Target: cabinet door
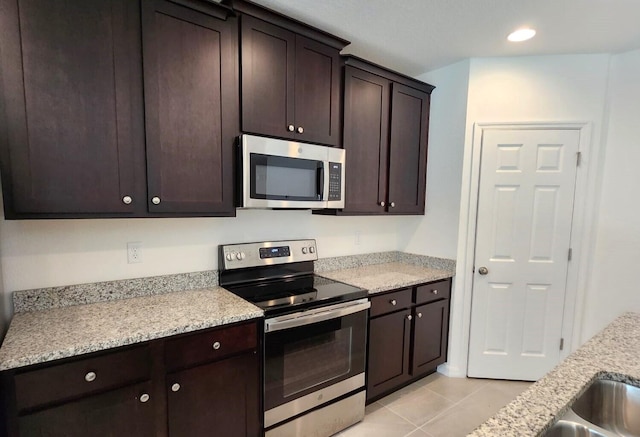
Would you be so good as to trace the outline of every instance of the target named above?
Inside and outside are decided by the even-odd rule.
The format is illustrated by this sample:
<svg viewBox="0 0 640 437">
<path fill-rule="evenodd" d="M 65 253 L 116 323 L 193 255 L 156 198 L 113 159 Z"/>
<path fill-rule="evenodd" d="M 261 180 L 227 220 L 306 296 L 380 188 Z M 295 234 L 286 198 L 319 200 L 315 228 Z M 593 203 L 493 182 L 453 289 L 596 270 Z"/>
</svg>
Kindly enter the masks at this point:
<svg viewBox="0 0 640 437">
<path fill-rule="evenodd" d="M 260 435 L 261 421 L 259 393 L 260 375 L 257 353 L 250 353 L 167 375 L 167 390 L 169 437 L 250 437 Z"/>
<path fill-rule="evenodd" d="M 384 213 L 386 208 L 380 204 L 387 201 L 387 168 L 389 108 L 391 83 L 382 77 L 351 67 L 345 67 L 344 130 L 343 146 L 346 151 L 345 207 L 343 213 L 368 214 Z"/>
<path fill-rule="evenodd" d="M 233 215 L 233 161 L 234 141 L 239 129 L 237 70 L 236 18 L 222 19 L 184 7 L 167 0 L 143 2 L 143 27 L 148 186 L 148 207 L 150 212 L 189 213 L 211 213 L 215 215 Z"/>
<path fill-rule="evenodd" d="M 338 50 L 313 40 L 297 35 L 296 40 L 295 100 L 295 126 L 298 140 L 330 145 L 340 145 L 340 58 Z"/>
<path fill-rule="evenodd" d="M 244 15 L 241 19 L 242 121 L 242 131 L 287 138 L 295 138 L 294 92 L 295 56 L 295 34 L 282 28 L 252 17 Z M 288 130 L 291 125 L 292 131 Z"/>
<path fill-rule="evenodd" d="M 434 370 L 436 366 L 446 361 L 448 333 L 449 299 L 443 300 L 420 306 L 415 307 L 412 368 L 411 372 L 412 378 Z"/>
<path fill-rule="evenodd" d="M 392 107 L 390 141 L 389 172 L 389 213 L 404 214 L 423 214 L 425 209 L 427 146 L 429 110 L 429 94 L 400 84 L 394 83 L 392 93 Z"/>
<path fill-rule="evenodd" d="M 406 310 L 371 319 L 369 326 L 369 352 L 367 378 L 367 399 L 369 400 L 396 387 L 409 379 L 409 362 L 411 321 L 409 319 L 410 311 Z"/>
<path fill-rule="evenodd" d="M 143 383 L 98 395 L 92 396 L 34 413 L 21 416 L 18 423 L 20 436 L 40 437 L 85 437 L 90 436 L 113 437 L 131 436 L 152 437 L 157 435 L 154 425 L 154 405 L 155 399 L 150 398 L 145 402 L 140 401 L 145 399 L 142 395 L 151 393 L 151 383 Z"/>
<path fill-rule="evenodd" d="M 52 214 L 60 217 L 86 214 L 125 215 L 133 213 L 144 191 L 144 144 L 139 24 L 139 6 L 137 2 L 126 0 L 91 2 L 80 0 L 59 0 L 46 2 L 35 0 L 2 0 L 0 19 L 2 34 L 0 40 L 2 92 L 0 99 L 0 134 L 2 146 L 2 172 L 7 218 L 15 218 L 23 214 Z M 133 201 L 122 202 L 125 196 L 131 197 Z"/>
</svg>

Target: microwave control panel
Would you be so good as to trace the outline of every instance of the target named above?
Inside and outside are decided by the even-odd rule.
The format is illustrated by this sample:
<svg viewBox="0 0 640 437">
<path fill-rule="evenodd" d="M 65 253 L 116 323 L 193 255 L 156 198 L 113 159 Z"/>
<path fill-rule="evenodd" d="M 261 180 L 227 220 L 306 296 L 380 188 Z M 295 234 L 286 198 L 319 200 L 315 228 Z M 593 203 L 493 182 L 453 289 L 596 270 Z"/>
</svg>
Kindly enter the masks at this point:
<svg viewBox="0 0 640 437">
<path fill-rule="evenodd" d="M 342 163 L 334 162 L 329 162 L 329 185 L 328 200 L 331 201 L 337 200 L 341 200 L 342 174 Z"/>
</svg>

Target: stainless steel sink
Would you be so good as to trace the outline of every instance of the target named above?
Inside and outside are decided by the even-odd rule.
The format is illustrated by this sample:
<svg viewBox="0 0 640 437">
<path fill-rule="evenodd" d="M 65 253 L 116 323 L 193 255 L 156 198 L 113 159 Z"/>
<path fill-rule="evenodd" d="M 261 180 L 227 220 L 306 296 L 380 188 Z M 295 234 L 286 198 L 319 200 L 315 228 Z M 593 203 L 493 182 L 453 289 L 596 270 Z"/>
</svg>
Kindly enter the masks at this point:
<svg viewBox="0 0 640 437">
<path fill-rule="evenodd" d="M 620 436 L 629 437 L 640 436 L 640 388 L 620 382 L 598 379 L 592 383 L 584 393 L 571 405 L 569 410 L 547 431 L 543 435 L 547 437 L 611 437 Z"/>
<path fill-rule="evenodd" d="M 606 380 L 596 380 L 587 390 L 587 391 L 576 400 L 571 407 L 575 413 L 587 421 L 619 435 L 628 436 L 640 436 L 640 388 L 619 382 Z"/>
</svg>

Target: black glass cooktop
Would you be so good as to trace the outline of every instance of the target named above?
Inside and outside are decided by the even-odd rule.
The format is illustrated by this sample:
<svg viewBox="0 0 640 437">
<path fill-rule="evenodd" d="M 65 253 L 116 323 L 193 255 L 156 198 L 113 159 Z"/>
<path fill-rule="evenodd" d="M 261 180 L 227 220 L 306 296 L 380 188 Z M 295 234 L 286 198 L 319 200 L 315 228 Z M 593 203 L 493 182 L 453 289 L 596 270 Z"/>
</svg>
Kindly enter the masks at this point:
<svg viewBox="0 0 640 437">
<path fill-rule="evenodd" d="M 335 303 L 359 299 L 368 296 L 367 291 L 356 287 L 313 274 L 283 279 L 274 279 L 231 285 L 223 285 L 226 289 L 251 302 L 265 311 L 265 315 L 271 316 L 294 312 L 310 308 L 329 305 Z"/>
</svg>

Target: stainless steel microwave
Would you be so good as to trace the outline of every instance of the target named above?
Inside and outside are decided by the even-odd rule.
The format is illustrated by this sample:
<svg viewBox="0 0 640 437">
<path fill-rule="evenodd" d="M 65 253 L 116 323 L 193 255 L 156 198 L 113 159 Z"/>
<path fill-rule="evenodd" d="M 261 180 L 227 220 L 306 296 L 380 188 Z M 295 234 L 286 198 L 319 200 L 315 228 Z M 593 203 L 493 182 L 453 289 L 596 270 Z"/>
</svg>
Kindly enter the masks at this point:
<svg viewBox="0 0 640 437">
<path fill-rule="evenodd" d="M 239 208 L 276 208 L 307 209 L 344 208 L 344 193 L 345 151 L 341 149 L 245 134 L 240 139 L 241 157 L 241 196 Z"/>
</svg>

